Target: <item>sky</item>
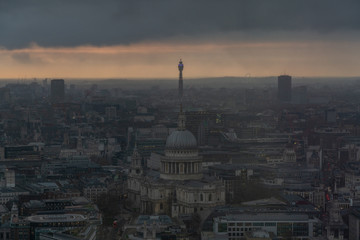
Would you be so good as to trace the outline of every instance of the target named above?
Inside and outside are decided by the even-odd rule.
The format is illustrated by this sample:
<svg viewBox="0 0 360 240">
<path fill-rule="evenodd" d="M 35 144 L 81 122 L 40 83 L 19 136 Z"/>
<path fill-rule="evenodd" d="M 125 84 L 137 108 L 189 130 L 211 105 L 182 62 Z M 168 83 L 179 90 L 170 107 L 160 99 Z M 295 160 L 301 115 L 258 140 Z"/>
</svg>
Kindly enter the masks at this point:
<svg viewBox="0 0 360 240">
<path fill-rule="evenodd" d="M 177 65 L 180 58 L 184 61 L 184 78 L 232 76 L 274 76 L 282 74 L 305 77 L 310 76 L 360 76 L 360 1 L 318 0 L 131 0 L 0 0 L 0 78 L 178 78 Z"/>
</svg>

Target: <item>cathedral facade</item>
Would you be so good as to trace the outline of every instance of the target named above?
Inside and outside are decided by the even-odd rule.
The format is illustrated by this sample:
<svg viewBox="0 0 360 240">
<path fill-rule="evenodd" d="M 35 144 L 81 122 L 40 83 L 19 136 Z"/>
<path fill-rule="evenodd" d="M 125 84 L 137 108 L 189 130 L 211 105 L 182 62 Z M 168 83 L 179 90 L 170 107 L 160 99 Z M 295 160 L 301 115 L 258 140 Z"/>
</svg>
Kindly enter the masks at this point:
<svg viewBox="0 0 360 240">
<path fill-rule="evenodd" d="M 216 206 L 225 204 L 225 188 L 222 182 L 214 177 L 204 175 L 202 171 L 202 158 L 198 153 L 197 143 L 196 139 L 190 131 L 186 130 L 184 113 L 180 109 L 178 129 L 169 135 L 166 142 L 165 153 L 161 160 L 161 167 L 160 172 L 152 170 L 144 171 L 141 165 L 141 157 L 135 147 L 132 159 L 131 167 L 128 178 L 128 195 L 130 200 L 134 207 L 139 209 L 140 213 L 147 214 L 165 214 L 174 217 L 184 214 L 198 213 L 201 215 Z"/>
<path fill-rule="evenodd" d="M 196 139 L 192 133 L 185 128 L 185 115 L 182 111 L 182 104 L 180 105 L 180 111 L 178 121 L 178 129 L 170 134 L 167 139 L 165 149 L 165 153 L 161 160 L 161 165 L 160 172 L 151 170 L 144 171 L 141 164 L 141 156 L 135 148 L 132 158 L 131 168 L 129 173 L 127 185 L 128 189 L 128 195 L 133 207 L 137 208 L 143 214 L 165 214 L 174 217 L 184 214 L 198 213 L 205 216 L 207 211 L 212 209 L 216 206 L 225 204 L 225 187 L 223 183 L 214 177 L 204 175 L 202 169 L 202 158 L 199 154 Z M 182 103 L 183 93 L 183 79 L 182 74 L 184 67 L 183 62 L 180 60 L 178 67 L 179 71 L 179 101 Z"/>
</svg>

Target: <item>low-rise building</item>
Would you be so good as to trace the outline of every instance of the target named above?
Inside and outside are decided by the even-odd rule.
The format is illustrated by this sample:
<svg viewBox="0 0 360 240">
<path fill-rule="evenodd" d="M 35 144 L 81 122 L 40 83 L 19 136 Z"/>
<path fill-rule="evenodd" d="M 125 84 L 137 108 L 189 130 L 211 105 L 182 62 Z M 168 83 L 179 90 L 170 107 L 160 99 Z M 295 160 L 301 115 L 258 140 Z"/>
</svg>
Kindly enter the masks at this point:
<svg viewBox="0 0 360 240">
<path fill-rule="evenodd" d="M 227 239 L 232 240 L 243 238 L 247 232 L 262 230 L 273 233 L 278 237 L 292 237 L 304 239 L 308 238 L 321 236 L 322 232 L 322 225 L 320 220 L 316 218 L 311 218 L 307 215 L 303 214 L 297 214 L 297 215 L 281 213 L 254 213 L 252 214 L 241 214 L 221 216 L 214 218 L 213 225 L 213 229 L 215 236 L 227 236 Z"/>
<path fill-rule="evenodd" d="M 29 195 L 29 191 L 22 189 L 18 187 L 13 187 L 15 188 L 0 188 L 0 204 L 5 204 L 10 201 L 13 200 L 20 195 Z"/>
<path fill-rule="evenodd" d="M 83 190 L 83 195 L 89 200 L 93 202 L 99 201 L 97 200 L 101 198 L 100 197 L 108 192 L 106 185 L 102 183 L 98 182 L 94 183 L 91 183 L 84 187 Z"/>
</svg>

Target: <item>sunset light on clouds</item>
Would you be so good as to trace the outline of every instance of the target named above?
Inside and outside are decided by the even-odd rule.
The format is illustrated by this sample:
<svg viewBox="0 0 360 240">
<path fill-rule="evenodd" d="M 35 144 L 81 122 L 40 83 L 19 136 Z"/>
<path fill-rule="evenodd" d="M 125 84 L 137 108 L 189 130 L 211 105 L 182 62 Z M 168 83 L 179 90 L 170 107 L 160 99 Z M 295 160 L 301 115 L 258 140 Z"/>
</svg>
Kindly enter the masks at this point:
<svg viewBox="0 0 360 240">
<path fill-rule="evenodd" d="M 360 76 L 360 44 L 358 2 L 352 1 L 340 4 L 335 1 L 319 1 L 310 5 L 298 0 L 290 1 L 281 0 L 271 1 L 232 1 L 232 4 L 221 4 L 216 1 L 191 1 L 175 2 L 155 1 L 150 3 L 146 1 L 117 2 L 112 0 L 104 1 L 80 1 L 74 2 L 54 1 L 24 2 L 16 5 L 17 0 L 10 2 L 0 1 L 0 30 L 2 34 L 0 41 L 0 78 L 40 78 L 44 77 L 81 78 L 170 78 L 175 77 L 173 71 L 179 58 L 183 58 L 186 63 L 186 75 L 191 78 L 202 77 L 233 76 L 273 76 L 286 72 L 296 76 Z"/>
<path fill-rule="evenodd" d="M 61 47 L 41 47 L 34 44 L 30 47 L 26 48 L 8 50 L 0 49 L 0 69 L 2 78 L 64 77 L 83 78 L 169 78 L 173 77 L 173 61 L 182 58 L 187 60 L 187 77 L 228 76 L 265 76 L 274 75 L 284 72 L 290 72 L 294 75 L 301 76 L 354 76 L 360 74 L 358 68 L 360 61 L 356 56 L 360 54 L 360 44 L 344 42 L 321 42 L 317 41 L 305 42 L 238 42 L 237 43 L 224 41 L 215 43 L 189 43 L 185 44 L 179 43 L 139 43 L 128 45 L 105 46 L 101 47 L 95 46 Z M 347 64 L 340 64 L 346 60 Z"/>
</svg>

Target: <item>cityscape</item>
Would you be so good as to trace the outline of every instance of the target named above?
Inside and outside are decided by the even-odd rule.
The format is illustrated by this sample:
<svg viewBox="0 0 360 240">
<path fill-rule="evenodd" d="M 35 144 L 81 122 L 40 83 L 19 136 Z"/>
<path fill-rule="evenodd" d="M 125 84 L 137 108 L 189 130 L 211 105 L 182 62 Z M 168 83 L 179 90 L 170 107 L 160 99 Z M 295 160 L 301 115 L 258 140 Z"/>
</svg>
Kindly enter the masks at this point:
<svg viewBox="0 0 360 240">
<path fill-rule="evenodd" d="M 242 0 L 219 3 L 214 0 L 194 2 L 184 0 L 185 7 L 179 2 L 168 3 L 153 1 L 78 1 L 16 1 L 12 2 L 0 1 L 0 32 L 5 33 L 0 40 L 0 240 L 176 240 L 316 240 L 360 240 L 360 81 L 358 41 L 360 3 L 338 3 L 322 0 L 312 6 L 299 0 L 250 1 Z M 174 30 L 169 23 L 185 23 Z M 112 24 L 119 28 L 119 33 L 113 31 Z"/>
</svg>

